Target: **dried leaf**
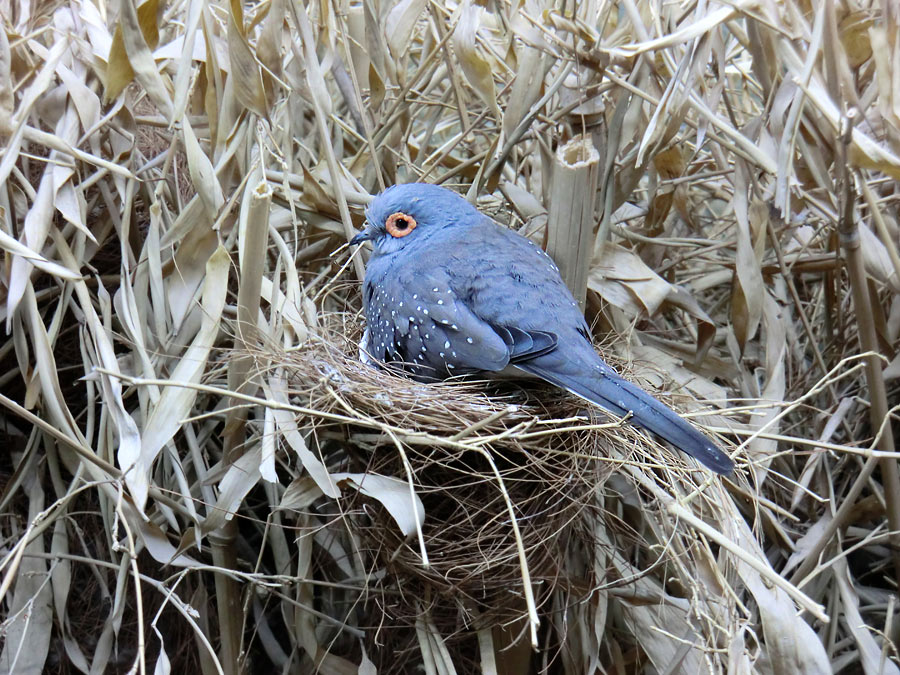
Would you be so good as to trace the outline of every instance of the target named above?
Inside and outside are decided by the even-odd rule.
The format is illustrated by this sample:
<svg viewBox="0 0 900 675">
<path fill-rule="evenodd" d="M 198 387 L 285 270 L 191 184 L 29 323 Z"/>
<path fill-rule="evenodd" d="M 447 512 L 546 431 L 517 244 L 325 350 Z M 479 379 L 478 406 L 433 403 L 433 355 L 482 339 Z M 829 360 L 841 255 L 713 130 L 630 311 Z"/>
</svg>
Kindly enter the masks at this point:
<svg viewBox="0 0 900 675">
<path fill-rule="evenodd" d="M 174 86 L 173 121 L 180 121 L 184 119 L 186 108 L 188 104 L 189 88 L 194 70 L 194 60 L 205 60 L 205 41 L 202 33 L 199 28 L 203 7 L 203 3 L 197 1 L 188 3 L 188 15 L 183 37 L 179 36 L 164 47 L 154 52 L 154 59 L 170 58 L 178 62 Z M 174 51 L 171 55 L 167 53 L 168 48 Z M 176 49 L 180 45 L 182 49 Z M 213 133 L 211 137 L 216 138 Z"/>
<path fill-rule="evenodd" d="M 740 170 L 736 171 L 736 184 L 733 203 L 737 226 L 737 246 L 735 260 L 735 274 L 732 295 L 732 317 L 735 335 L 742 350 L 756 333 L 762 315 L 764 291 L 764 284 L 754 244 L 751 238 L 749 210 L 747 199 L 745 171 Z"/>
<path fill-rule="evenodd" d="M 149 472 L 158 453 L 179 430 L 190 411 L 198 392 L 194 389 L 175 384 L 164 389 L 159 400 L 152 410 L 143 432 L 139 457 L 119 456 L 119 464 L 125 471 L 126 482 L 138 508 L 142 508 L 146 502 L 149 485 Z M 188 384 L 198 383 L 206 370 L 208 358 L 215 339 L 221 329 L 220 323 L 225 301 L 230 260 L 224 248 L 220 247 L 209 259 L 206 266 L 206 274 L 201 305 L 202 313 L 201 328 L 169 377 L 172 382 Z"/>
<path fill-rule="evenodd" d="M 605 300 L 634 316 L 654 316 L 673 290 L 670 284 L 660 277 L 634 252 L 617 245 L 609 244 L 602 247 L 599 257 L 594 259 L 588 278 L 588 288 L 595 291 Z"/>
<path fill-rule="evenodd" d="M 31 250 L 39 250 L 43 247 L 51 226 L 54 210 L 53 205 L 54 191 L 52 167 L 48 167 L 42 175 L 36 196 L 31 207 L 25 215 L 24 230 L 24 245 Z M 32 265 L 25 258 L 15 257 L 12 262 L 7 299 L 7 314 L 8 320 L 14 313 L 25 292 L 32 270 Z"/>
<path fill-rule="evenodd" d="M 27 260 L 33 265 L 39 269 L 48 273 L 66 280 L 72 281 L 83 278 L 78 272 L 70 270 L 62 265 L 50 261 L 0 230 L 0 248 Z"/>
<path fill-rule="evenodd" d="M 862 251 L 867 274 L 881 283 L 889 286 L 893 292 L 900 293 L 900 279 L 892 262 L 890 254 L 882 241 L 867 226 L 861 225 L 857 228 L 860 236 L 860 246 Z"/>
<path fill-rule="evenodd" d="M 831 664 L 817 635 L 803 617 L 797 613 L 787 593 L 763 578 L 759 572 L 740 559 L 735 563 L 741 579 L 757 603 L 767 650 L 767 656 L 775 675 L 791 675 L 795 673 L 804 673 L 825 675 L 832 672 Z M 766 557 L 740 517 L 736 513 L 725 534 L 742 549 L 759 560 L 766 561 Z"/>
<path fill-rule="evenodd" d="M 473 3 L 473 0 L 463 0 L 460 11 L 460 17 L 453 34 L 453 45 L 463 71 L 469 83 L 486 105 L 490 107 L 496 120 L 502 120 L 502 114 L 497 103 L 493 69 L 489 60 L 480 53 L 476 39 L 485 11 L 484 7 Z"/>
<path fill-rule="evenodd" d="M 417 533 L 417 521 L 419 528 L 424 523 L 425 513 L 423 504 L 418 496 L 411 494 L 411 489 L 408 482 L 392 477 L 368 473 L 334 473 L 331 478 L 339 485 L 349 484 L 363 494 L 377 500 L 382 503 L 397 523 L 405 537 Z"/>
<path fill-rule="evenodd" d="M 11 55 L 9 42 L 5 30 L 0 30 L 0 136 L 5 136 L 11 134 L 13 130 L 12 118 L 14 110 L 13 83 L 11 72 Z"/>
<path fill-rule="evenodd" d="M 157 23 L 159 0 L 147 0 L 139 8 L 135 7 L 134 0 L 121 0 L 120 22 L 113 39 L 107 76 L 105 97 L 107 101 L 117 98 L 133 78 L 137 79 L 163 115 L 168 119 L 172 118 L 173 111 L 171 98 L 161 76 L 151 52 L 158 44 L 159 38 Z M 122 49 L 117 49 L 117 36 L 121 36 Z"/>
<path fill-rule="evenodd" d="M 385 33 L 390 51 L 394 59 L 399 62 L 406 53 L 410 46 L 410 38 L 415 25 L 425 8 L 426 0 L 400 0 L 388 12 L 385 22 Z"/>
<path fill-rule="evenodd" d="M 0 658 L 0 674 L 5 675 L 42 675 L 48 654 L 53 622 L 52 597 L 46 561 L 42 556 L 44 549 L 43 538 L 37 537 L 25 547 L 26 553 L 18 563 L 15 588 L 5 623 L 5 639 Z M 33 522 L 44 507 L 44 494 L 38 480 L 32 480 L 28 490 L 28 521 Z"/>
<path fill-rule="evenodd" d="M 323 492 L 312 478 L 308 476 L 303 476 L 292 481 L 283 494 L 282 499 L 279 505 L 279 509 L 303 511 L 307 509 L 318 499 L 323 496 Z"/>
<path fill-rule="evenodd" d="M 258 444 L 238 458 L 229 468 L 224 477 L 219 483 L 218 498 L 214 507 L 210 509 L 208 518 L 202 522 L 201 531 L 205 534 L 218 530 L 228 521 L 232 519 L 246 496 L 258 482 L 261 477 L 259 469 L 261 454 L 260 447 Z"/>
<path fill-rule="evenodd" d="M 763 401 L 783 401 L 786 393 L 786 372 L 785 363 L 787 348 L 785 328 L 782 310 L 772 297 L 766 295 L 764 301 L 765 332 L 766 340 L 765 382 L 761 397 Z M 764 467 L 767 467 L 777 449 L 777 441 L 759 436 L 752 439 L 749 444 L 751 455 L 758 460 L 755 464 L 758 470 L 757 479 L 761 484 L 764 479 Z M 751 418 L 750 425 L 755 429 L 776 435 L 780 432 L 779 416 L 780 410 L 776 405 L 761 410 L 759 414 Z"/>
<path fill-rule="evenodd" d="M 870 41 L 870 32 L 873 26 L 873 20 L 869 13 L 861 11 L 855 11 L 845 15 L 839 24 L 840 38 L 844 52 L 848 59 L 848 65 L 854 69 L 861 67 L 872 57 L 872 45 Z"/>
<path fill-rule="evenodd" d="M 280 93 L 274 78 L 283 76 L 282 59 L 282 40 L 284 33 L 285 13 L 284 0 L 272 0 L 263 24 L 256 47 L 256 55 L 263 67 L 262 74 L 267 100 L 270 104 L 276 100 Z"/>
<path fill-rule="evenodd" d="M 230 72 L 234 80 L 233 89 L 238 101 L 246 108 L 261 117 L 265 117 L 267 107 L 264 86 L 256 58 L 243 32 L 241 16 L 235 16 L 236 6 L 239 10 L 240 6 L 231 1 L 227 33 L 231 68 Z"/>
<path fill-rule="evenodd" d="M 64 40 L 57 40 L 49 52 L 43 55 L 44 63 L 40 70 L 23 92 L 19 104 L 16 109 L 13 120 L 14 131 L 12 136 L 5 144 L 5 148 L 0 163 L 0 185 L 5 185 L 15 163 L 19 157 L 19 151 L 25 132 L 25 123 L 38 99 L 46 93 L 54 78 L 57 65 L 68 48 L 68 43 Z"/>
<path fill-rule="evenodd" d="M 222 188 L 216 176 L 215 170 L 209 158 L 202 150 L 188 120 L 183 118 L 182 127 L 185 146 L 185 151 L 193 185 L 204 206 L 209 223 L 215 221 L 225 201 Z"/>
<path fill-rule="evenodd" d="M 170 267 L 168 276 L 165 280 L 167 299 L 175 329 L 179 330 L 193 305 L 195 295 L 204 278 L 206 264 L 218 246 L 218 235 L 211 228 L 199 197 L 190 203 L 196 207 L 184 209 L 178 221 L 191 228 L 176 251 L 174 265 Z M 164 238 L 160 246 L 167 245 Z"/>
<path fill-rule="evenodd" d="M 860 613 L 860 598 L 853 580 L 849 571 L 846 558 L 840 556 L 834 563 L 834 576 L 839 589 L 842 609 L 847 626 L 856 644 L 864 672 L 868 675 L 899 675 L 900 671 L 895 663 L 889 658 L 875 639 L 873 633 L 864 620 Z"/>
<path fill-rule="evenodd" d="M 336 498 L 340 495 L 340 491 L 324 465 L 318 457 L 310 451 L 303 437 L 297 429 L 297 421 L 293 414 L 281 409 L 272 409 L 278 429 L 288 444 L 297 454 L 302 464 L 321 491 L 329 497 Z M 287 404 L 286 384 L 281 374 L 276 373 L 272 375 L 264 386 L 267 397 L 280 403 Z"/>
</svg>

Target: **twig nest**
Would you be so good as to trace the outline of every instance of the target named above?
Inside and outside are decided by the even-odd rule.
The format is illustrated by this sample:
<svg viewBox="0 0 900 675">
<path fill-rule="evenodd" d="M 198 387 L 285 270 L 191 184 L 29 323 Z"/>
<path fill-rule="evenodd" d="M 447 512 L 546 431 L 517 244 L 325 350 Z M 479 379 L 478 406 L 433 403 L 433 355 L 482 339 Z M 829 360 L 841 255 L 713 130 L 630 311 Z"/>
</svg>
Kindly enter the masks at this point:
<svg viewBox="0 0 900 675">
<path fill-rule="evenodd" d="M 293 399 L 303 407 L 357 419 L 360 424 L 315 420 L 317 438 L 329 440 L 326 459 L 331 470 L 366 472 L 412 481 L 425 513 L 421 536 L 404 537 L 390 513 L 374 500 L 349 491 L 342 509 L 362 550 L 371 554 L 371 565 L 386 572 L 377 583 L 390 600 L 381 606 L 395 626 L 399 620 L 411 626 L 429 607 L 445 638 L 467 627 L 494 627 L 520 618 L 525 611 L 523 583 L 530 578 L 537 606 L 544 606 L 553 591 L 563 588 L 574 594 L 588 593 L 592 582 L 565 560 L 572 547 L 593 548 L 593 525 L 603 504 L 603 487 L 608 477 L 623 463 L 659 455 L 659 446 L 629 425 L 620 424 L 575 397 L 540 381 L 467 379 L 423 384 L 392 370 L 362 363 L 358 356 L 358 328 L 346 324 L 346 316 L 334 315 L 327 333 L 277 360 L 289 373 Z M 427 554 L 428 564 L 422 563 L 421 542 Z M 300 419 L 297 426 L 307 427 L 311 421 Z M 526 576 L 518 553 L 524 552 Z"/>
</svg>

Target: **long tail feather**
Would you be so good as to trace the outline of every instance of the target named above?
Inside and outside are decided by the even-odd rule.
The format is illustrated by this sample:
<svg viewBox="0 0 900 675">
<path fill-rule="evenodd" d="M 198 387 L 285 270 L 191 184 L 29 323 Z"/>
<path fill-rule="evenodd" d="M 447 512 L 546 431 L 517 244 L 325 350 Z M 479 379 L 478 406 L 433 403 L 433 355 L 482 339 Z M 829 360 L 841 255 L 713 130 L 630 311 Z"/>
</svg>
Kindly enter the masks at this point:
<svg viewBox="0 0 900 675">
<path fill-rule="evenodd" d="M 623 416 L 631 411 L 632 416 L 630 421 L 658 435 L 712 470 L 722 474 L 729 474 L 734 468 L 734 462 L 706 436 L 672 410 L 639 387 L 616 375 L 596 371 L 578 375 L 563 374 L 537 365 L 533 362 L 516 364 L 520 368 L 569 391 L 610 411 Z"/>
</svg>

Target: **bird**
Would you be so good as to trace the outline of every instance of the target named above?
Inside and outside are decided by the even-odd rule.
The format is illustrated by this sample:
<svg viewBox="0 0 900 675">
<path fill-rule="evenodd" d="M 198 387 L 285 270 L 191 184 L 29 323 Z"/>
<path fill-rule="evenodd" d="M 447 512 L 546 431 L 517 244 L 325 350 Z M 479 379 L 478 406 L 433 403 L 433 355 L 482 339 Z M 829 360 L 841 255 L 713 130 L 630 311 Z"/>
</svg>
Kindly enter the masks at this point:
<svg viewBox="0 0 900 675">
<path fill-rule="evenodd" d="M 373 250 L 366 265 L 362 295 L 366 326 L 360 346 L 365 359 L 401 366 L 415 379 L 435 381 L 466 374 L 515 372 L 544 380 L 652 432 L 717 473 L 728 475 L 735 468 L 732 459 L 702 432 L 643 389 L 620 376 L 595 350 L 585 317 L 549 255 L 529 239 L 497 223 L 451 189 L 427 183 L 405 183 L 388 187 L 368 204 L 365 227 L 349 241 L 354 246 L 370 240 Z"/>
</svg>

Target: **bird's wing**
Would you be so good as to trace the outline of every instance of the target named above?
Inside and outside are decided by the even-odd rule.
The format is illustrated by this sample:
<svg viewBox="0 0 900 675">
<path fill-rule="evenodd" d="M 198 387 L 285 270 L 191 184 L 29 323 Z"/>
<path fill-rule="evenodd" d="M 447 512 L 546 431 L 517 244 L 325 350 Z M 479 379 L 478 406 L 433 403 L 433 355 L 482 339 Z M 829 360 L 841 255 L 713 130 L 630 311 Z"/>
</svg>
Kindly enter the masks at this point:
<svg viewBox="0 0 900 675">
<path fill-rule="evenodd" d="M 417 266 L 396 270 L 380 279 L 367 280 L 364 298 L 369 336 L 370 353 L 380 360 L 404 362 L 421 376 L 455 374 L 476 371 L 499 371 L 506 367 L 512 358 L 549 349 L 556 345 L 552 336 L 539 332 L 497 329 L 477 316 L 453 288 L 445 271 L 436 267 Z"/>
</svg>

